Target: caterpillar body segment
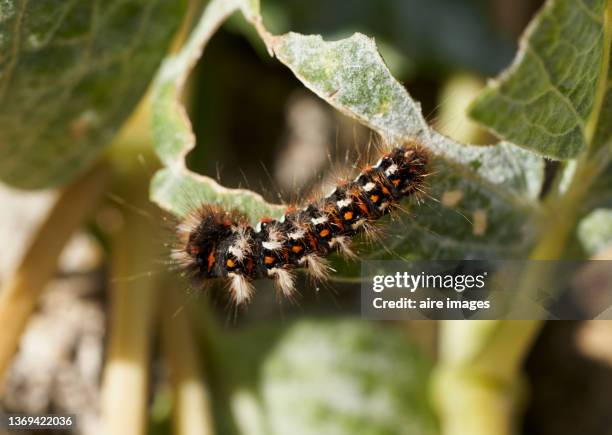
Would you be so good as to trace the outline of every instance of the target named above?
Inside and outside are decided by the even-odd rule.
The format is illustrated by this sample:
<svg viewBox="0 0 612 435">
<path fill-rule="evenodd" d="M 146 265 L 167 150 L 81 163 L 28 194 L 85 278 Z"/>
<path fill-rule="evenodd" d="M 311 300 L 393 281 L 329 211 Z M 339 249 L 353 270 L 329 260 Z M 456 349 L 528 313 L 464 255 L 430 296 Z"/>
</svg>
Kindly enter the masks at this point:
<svg viewBox="0 0 612 435">
<path fill-rule="evenodd" d="M 401 200 L 408 197 L 417 197 L 423 190 L 424 182 L 428 172 L 429 156 L 422 146 L 411 142 L 394 148 L 386 154 L 373 166 L 363 169 L 354 180 L 337 186 L 331 194 L 300 209 L 288 211 L 282 219 L 262 219 L 257 229 L 253 228 L 245 217 L 239 213 L 225 210 L 217 206 L 205 205 L 194 211 L 178 227 L 178 247 L 173 251 L 173 256 L 191 278 L 203 284 L 212 279 L 226 279 L 232 299 L 238 304 L 247 303 L 253 294 L 253 280 L 261 278 L 273 279 L 280 293 L 290 298 L 295 292 L 294 270 L 302 268 L 315 279 L 322 280 L 331 272 L 325 257 L 334 252 L 339 252 L 348 257 L 356 256 L 351 248 L 352 239 L 357 235 L 368 230 L 381 217 L 397 207 Z"/>
</svg>

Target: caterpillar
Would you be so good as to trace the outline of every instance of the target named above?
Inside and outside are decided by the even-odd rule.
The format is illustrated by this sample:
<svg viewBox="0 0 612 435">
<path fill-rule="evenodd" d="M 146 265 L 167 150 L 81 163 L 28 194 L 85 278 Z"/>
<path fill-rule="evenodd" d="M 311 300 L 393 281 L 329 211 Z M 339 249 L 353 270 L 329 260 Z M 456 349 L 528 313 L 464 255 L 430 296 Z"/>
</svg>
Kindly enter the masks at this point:
<svg viewBox="0 0 612 435">
<path fill-rule="evenodd" d="M 430 161 L 429 153 L 419 143 L 410 141 L 394 147 L 380 158 L 375 165 L 364 168 L 353 181 L 341 183 L 328 195 L 301 208 L 289 207 L 282 219 L 262 218 L 256 228 L 252 227 L 245 216 L 234 210 L 226 210 L 216 205 L 206 204 L 192 211 L 177 227 L 178 243 L 172 255 L 187 276 L 202 284 L 214 279 L 227 279 L 230 296 L 237 305 L 246 304 L 254 293 L 253 279 L 272 278 L 277 289 L 284 296 L 291 297 L 295 292 L 295 269 L 303 268 L 314 280 L 323 280 L 331 271 L 326 257 L 336 251 L 348 257 L 355 257 L 350 244 L 354 236 L 374 229 L 375 221 L 399 206 L 401 200 L 408 197 L 418 197 L 422 192 Z"/>
</svg>

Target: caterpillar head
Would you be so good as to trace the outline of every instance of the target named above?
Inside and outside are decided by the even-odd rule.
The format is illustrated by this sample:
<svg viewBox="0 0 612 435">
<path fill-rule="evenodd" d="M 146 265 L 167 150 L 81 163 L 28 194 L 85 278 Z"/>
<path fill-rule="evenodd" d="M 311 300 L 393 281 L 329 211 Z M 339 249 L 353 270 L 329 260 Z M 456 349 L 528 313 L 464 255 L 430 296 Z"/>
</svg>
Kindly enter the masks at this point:
<svg viewBox="0 0 612 435">
<path fill-rule="evenodd" d="M 216 206 L 204 205 L 190 214 L 177 228 L 179 243 L 177 247 L 173 252 L 173 258 L 194 278 L 211 278 L 222 276 L 221 270 L 225 267 L 220 262 L 221 252 L 227 248 L 227 241 L 235 235 L 235 228 L 241 226 L 245 218 L 236 212 L 224 210 Z"/>
</svg>

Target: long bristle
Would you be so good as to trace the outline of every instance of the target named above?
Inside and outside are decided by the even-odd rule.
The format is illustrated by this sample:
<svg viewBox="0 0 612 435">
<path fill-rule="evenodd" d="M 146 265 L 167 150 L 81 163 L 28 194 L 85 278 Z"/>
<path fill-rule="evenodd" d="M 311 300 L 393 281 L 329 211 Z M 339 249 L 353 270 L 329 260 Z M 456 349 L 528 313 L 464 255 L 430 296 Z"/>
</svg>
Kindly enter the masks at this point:
<svg viewBox="0 0 612 435">
<path fill-rule="evenodd" d="M 236 305 L 242 305 L 248 302 L 251 298 L 254 292 L 254 288 L 251 282 L 244 275 L 238 274 L 229 274 L 230 280 L 230 292 L 231 296 Z"/>
<path fill-rule="evenodd" d="M 285 269 L 281 268 L 275 268 L 270 271 L 269 275 L 273 276 L 277 287 L 280 292 L 286 297 L 292 297 L 295 292 L 295 285 L 294 278 L 293 274 L 289 271 Z"/>
<path fill-rule="evenodd" d="M 251 298 L 254 290 L 252 281 L 259 278 L 273 278 L 280 295 L 291 298 L 296 293 L 293 269 L 304 268 L 311 277 L 318 281 L 326 279 L 333 272 L 326 257 L 337 252 L 347 258 L 355 258 L 356 254 L 351 247 L 353 238 L 362 233 L 368 241 L 376 241 L 380 236 L 381 226 L 377 224 L 379 218 L 403 210 L 400 201 L 409 197 L 419 203 L 426 194 L 425 178 L 429 175 L 430 156 L 420 144 L 411 141 L 382 155 L 376 164 L 365 166 L 353 180 L 349 177 L 336 184 L 327 196 L 303 205 L 288 208 L 282 219 L 262 219 L 256 230 L 250 226 L 246 217 L 235 211 L 209 205 L 205 205 L 191 212 L 177 227 L 178 249 L 173 251 L 172 258 L 190 276 L 201 282 L 218 278 L 227 280 L 232 299 L 236 305 L 246 304 Z"/>
</svg>

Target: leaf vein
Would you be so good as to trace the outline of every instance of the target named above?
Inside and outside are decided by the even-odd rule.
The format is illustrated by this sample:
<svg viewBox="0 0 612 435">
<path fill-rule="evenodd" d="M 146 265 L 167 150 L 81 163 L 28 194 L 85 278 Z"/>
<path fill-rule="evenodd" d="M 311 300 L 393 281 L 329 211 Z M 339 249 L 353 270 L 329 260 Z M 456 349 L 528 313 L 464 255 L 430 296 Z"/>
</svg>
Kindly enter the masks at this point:
<svg viewBox="0 0 612 435">
<path fill-rule="evenodd" d="M 578 6 L 582 9 L 585 14 L 594 21 L 600 24 L 603 24 L 604 20 L 599 16 L 592 11 L 584 2 L 584 0 L 578 0 L 577 2 Z"/>
<path fill-rule="evenodd" d="M 6 93 L 9 84 L 20 56 L 21 36 L 22 27 L 21 26 L 28 0 L 21 0 L 19 5 L 18 12 L 15 16 L 15 25 L 13 33 L 14 35 L 13 43 L 11 49 L 11 54 L 9 63 L 5 72 L 0 89 L 0 101 L 2 101 Z"/>
<path fill-rule="evenodd" d="M 556 84 L 552 81 L 552 77 L 539 53 L 532 46 L 530 41 L 527 41 L 527 48 L 534 56 L 540 68 L 544 73 L 544 76 L 552 89 L 554 94 L 558 96 L 560 99 L 570 110 L 573 113 L 582 129 L 584 129 L 584 121 L 575 108 L 572 104 L 568 97 L 561 92 L 556 86 Z"/>
</svg>

